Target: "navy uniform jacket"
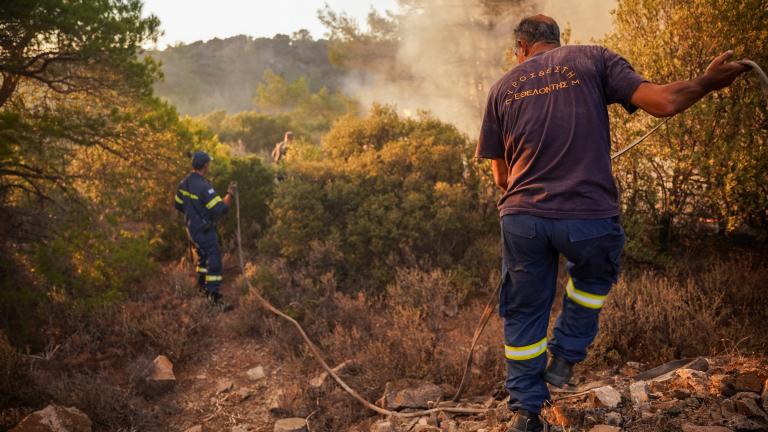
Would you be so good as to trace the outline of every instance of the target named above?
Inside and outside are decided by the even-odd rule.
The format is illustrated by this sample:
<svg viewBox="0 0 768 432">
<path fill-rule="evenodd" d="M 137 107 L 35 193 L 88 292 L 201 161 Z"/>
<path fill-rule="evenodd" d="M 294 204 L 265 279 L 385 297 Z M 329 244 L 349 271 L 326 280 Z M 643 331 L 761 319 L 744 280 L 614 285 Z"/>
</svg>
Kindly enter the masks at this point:
<svg viewBox="0 0 768 432">
<path fill-rule="evenodd" d="M 201 232 L 204 232 L 213 227 L 215 221 L 228 212 L 229 208 L 215 191 L 212 185 L 201 175 L 193 171 L 179 184 L 176 192 L 174 205 L 177 210 L 184 213 L 187 227 L 191 235 L 195 235 Z"/>
</svg>

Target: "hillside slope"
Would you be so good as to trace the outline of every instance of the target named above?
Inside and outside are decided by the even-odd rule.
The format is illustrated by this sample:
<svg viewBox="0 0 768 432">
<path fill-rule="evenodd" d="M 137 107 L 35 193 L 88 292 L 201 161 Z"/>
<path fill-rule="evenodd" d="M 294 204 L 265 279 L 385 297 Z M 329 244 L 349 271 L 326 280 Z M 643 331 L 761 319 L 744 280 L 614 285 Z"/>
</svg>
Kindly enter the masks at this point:
<svg viewBox="0 0 768 432">
<path fill-rule="evenodd" d="M 156 93 L 176 106 L 180 113 L 193 115 L 202 114 L 221 109 L 231 112 L 238 112 L 252 108 L 252 101 L 257 86 L 266 70 L 271 70 L 289 80 L 294 80 L 303 76 L 307 78 L 312 89 L 316 90 L 324 86 L 334 90 L 338 87 L 341 71 L 329 62 L 327 54 L 327 40 L 315 40 L 295 34 L 294 36 L 278 35 L 272 38 L 254 38 L 244 35 L 170 47 L 161 51 L 152 51 L 147 54 L 161 62 L 165 80 L 157 82 L 155 88 Z"/>
</svg>

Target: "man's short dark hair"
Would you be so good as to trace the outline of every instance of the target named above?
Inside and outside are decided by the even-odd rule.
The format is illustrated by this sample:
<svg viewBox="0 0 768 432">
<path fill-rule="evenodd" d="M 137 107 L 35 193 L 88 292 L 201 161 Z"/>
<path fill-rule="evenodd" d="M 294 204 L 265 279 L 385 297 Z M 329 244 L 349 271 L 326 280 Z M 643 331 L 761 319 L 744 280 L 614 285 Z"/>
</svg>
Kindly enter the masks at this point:
<svg viewBox="0 0 768 432">
<path fill-rule="evenodd" d="M 554 19 L 543 15 L 536 15 L 522 19 L 518 25 L 514 30 L 514 34 L 517 39 L 527 41 L 530 45 L 538 42 L 542 42 L 551 44 L 560 45 L 560 32 L 559 27 Z"/>
</svg>

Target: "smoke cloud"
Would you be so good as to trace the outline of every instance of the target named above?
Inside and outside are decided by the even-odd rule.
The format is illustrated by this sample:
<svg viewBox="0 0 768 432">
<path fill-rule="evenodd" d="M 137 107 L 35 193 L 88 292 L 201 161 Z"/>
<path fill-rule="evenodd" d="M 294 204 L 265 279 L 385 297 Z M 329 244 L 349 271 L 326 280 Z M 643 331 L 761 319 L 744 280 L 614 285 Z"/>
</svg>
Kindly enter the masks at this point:
<svg viewBox="0 0 768 432">
<path fill-rule="evenodd" d="M 588 0 L 589 6 L 567 0 L 490 2 L 479 0 L 430 0 L 420 13 L 404 13 L 398 21 L 398 43 L 393 66 L 387 71 L 362 71 L 350 73 L 345 82 L 344 90 L 358 98 L 365 106 L 375 102 L 394 104 L 402 115 L 411 115 L 420 110 L 426 110 L 442 120 L 453 124 L 471 137 L 476 138 L 489 87 L 512 65 L 505 60 L 505 51 L 514 45 L 513 29 L 522 17 L 540 12 L 551 14 L 564 27 L 568 22 L 574 27 L 583 23 L 585 28 L 597 28 L 588 17 L 589 8 L 600 8 L 606 14 L 608 24 L 601 27 L 610 29 L 610 17 L 607 12 L 616 0 Z M 495 5 L 489 9 L 488 3 Z"/>
</svg>

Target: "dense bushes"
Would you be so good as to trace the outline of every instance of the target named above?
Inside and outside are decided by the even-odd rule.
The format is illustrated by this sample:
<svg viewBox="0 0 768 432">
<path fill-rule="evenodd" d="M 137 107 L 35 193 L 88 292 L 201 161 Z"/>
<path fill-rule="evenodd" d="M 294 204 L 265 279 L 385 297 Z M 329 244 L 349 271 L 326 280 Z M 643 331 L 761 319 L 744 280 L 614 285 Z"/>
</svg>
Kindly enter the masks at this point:
<svg viewBox="0 0 768 432">
<path fill-rule="evenodd" d="M 478 281 L 485 281 L 488 267 L 475 268 L 475 257 L 467 257 L 468 251 L 484 250 L 477 243 L 488 242 L 487 236 L 495 236 L 495 223 L 487 210 L 487 178 L 480 175 L 476 162 L 471 158 L 472 144 L 453 127 L 427 117 L 401 120 L 391 108 L 378 107 L 366 118 L 346 117 L 338 121 L 324 139 L 322 146 L 328 156 L 308 160 L 289 155 L 283 181 L 278 184 L 270 208 L 270 227 L 261 243 L 264 254 L 284 257 L 292 263 L 306 262 L 313 244 L 322 244 L 335 251 L 334 270 L 343 291 L 380 290 L 391 281 L 396 267 L 417 265 L 455 268 L 458 272 L 467 271 Z M 488 265 L 496 265 L 491 257 Z"/>
<path fill-rule="evenodd" d="M 671 120 L 640 147 L 616 161 L 615 172 L 622 194 L 623 209 L 630 233 L 628 251 L 634 254 L 653 258 L 653 250 L 667 250 L 676 239 L 689 236 L 704 227 L 721 233 L 750 232 L 765 240 L 768 229 L 768 191 L 764 186 L 768 180 L 768 145 L 766 130 L 767 111 L 764 96 L 760 91 L 754 74 L 750 72 L 726 89 L 713 93 Z M 649 1 L 628 0 L 619 2 L 615 15 L 615 29 L 604 41 L 608 46 L 625 56 L 642 75 L 655 82 L 664 83 L 699 76 L 713 58 L 728 49 L 734 50 L 734 58 L 749 58 L 760 64 L 768 63 L 767 39 L 756 35 L 765 35 L 768 30 L 768 10 L 764 1 L 752 3 L 739 0 L 715 2 L 700 0 L 682 3 L 653 0 Z M 649 129 L 659 121 L 639 112 L 629 119 L 617 109 L 611 116 L 614 141 L 619 148 Z"/>
</svg>

